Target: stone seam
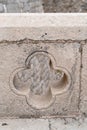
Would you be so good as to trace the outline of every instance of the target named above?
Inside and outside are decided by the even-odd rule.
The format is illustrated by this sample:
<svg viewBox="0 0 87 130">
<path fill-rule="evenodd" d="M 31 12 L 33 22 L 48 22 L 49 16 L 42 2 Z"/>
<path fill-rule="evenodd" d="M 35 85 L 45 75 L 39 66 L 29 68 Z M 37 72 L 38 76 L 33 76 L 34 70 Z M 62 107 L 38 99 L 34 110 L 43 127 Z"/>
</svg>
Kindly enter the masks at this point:
<svg viewBox="0 0 87 130">
<path fill-rule="evenodd" d="M 53 40 L 36 40 L 30 39 L 24 38 L 26 39 L 15 40 L 17 41 L 12 41 L 6 40 L 0 41 L 0 44 L 6 43 L 7 44 L 14 44 L 14 43 L 18 45 L 19 44 L 27 44 L 31 43 L 34 44 L 45 43 L 49 43 L 49 44 L 54 42 L 55 43 L 60 43 L 65 44 L 68 43 L 66 44 L 72 43 L 76 43 L 77 42 L 81 44 L 84 44 L 82 43 L 83 41 L 86 45 L 87 41 L 87 39 L 83 40 L 74 40 L 70 39 L 66 40 L 62 39 L 61 41 L 61 39 Z"/>
</svg>

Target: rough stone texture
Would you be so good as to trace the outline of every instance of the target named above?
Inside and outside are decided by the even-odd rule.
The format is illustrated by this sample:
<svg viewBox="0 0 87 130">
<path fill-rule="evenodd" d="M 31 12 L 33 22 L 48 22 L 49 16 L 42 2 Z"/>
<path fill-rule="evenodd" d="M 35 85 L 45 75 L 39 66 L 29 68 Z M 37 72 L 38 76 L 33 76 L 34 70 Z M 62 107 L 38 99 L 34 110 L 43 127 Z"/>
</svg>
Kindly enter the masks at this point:
<svg viewBox="0 0 87 130">
<path fill-rule="evenodd" d="M 10 13 L 27 12 L 33 13 L 40 12 L 87 12 L 87 1 L 85 0 L 14 0 L 16 1 L 12 0 L 0 0 L 0 4 L 1 2 L 2 6 L 0 6 L 0 13 L 6 12 Z M 2 9 L 4 6 L 4 11 L 2 11 Z"/>
<path fill-rule="evenodd" d="M 0 13 L 4 13 L 4 6 L 1 2 L 0 5 Z"/>
<path fill-rule="evenodd" d="M 4 13 L 2 12 L 7 13 L 28 13 L 26 12 L 35 13 L 39 12 L 37 13 L 41 12 L 39 13 L 43 12 L 42 0 L 14 0 L 16 1 L 12 0 L 0 0 L 0 5 L 1 3 L 0 8 L 0 13 Z M 2 10 L 3 8 L 3 12 Z"/>
<path fill-rule="evenodd" d="M 36 119 L 10 119 L 6 120 L 8 119 L 2 119 L 4 120 L 0 120 L 0 130 L 36 130 L 34 129 L 41 130 L 49 130 L 49 125 L 48 120 Z"/>
<path fill-rule="evenodd" d="M 44 0 L 44 12 L 87 12 L 87 1 L 85 0 Z"/>
<path fill-rule="evenodd" d="M 35 41 L 23 40 L 25 41 L 10 43 L 2 43 L 0 46 L 0 56 L 1 54 L 0 61 L 1 65 L 0 66 L 0 84 L 1 82 L 0 91 L 2 92 L 0 95 L 0 116 L 25 117 L 38 117 L 42 116 L 59 115 L 77 115 L 79 112 L 78 107 L 79 99 L 79 95 L 80 67 L 80 59 L 81 59 L 79 50 L 80 48 L 80 44 L 78 43 L 72 43 L 68 44 L 68 43 L 63 44 L 62 42 L 57 44 L 56 42 L 52 43 L 42 43 L 40 42 L 36 44 L 31 43 Z M 36 106 L 34 109 L 32 105 L 30 102 L 31 97 L 34 98 L 34 95 L 28 94 L 28 89 L 27 92 L 22 89 L 20 89 L 16 91 L 13 90 L 13 81 L 12 74 L 14 78 L 13 72 L 17 71 L 18 73 L 18 67 L 20 70 L 22 66 L 23 69 L 27 69 L 25 65 L 25 61 L 29 54 L 29 53 L 34 51 L 40 49 L 49 53 L 55 58 L 56 64 L 52 59 L 51 61 L 53 65 L 55 70 L 63 71 L 65 73 L 66 77 L 64 81 L 62 79 L 62 82 L 58 85 L 58 89 L 53 85 L 51 89 L 53 98 L 51 98 L 51 101 L 53 101 L 53 104 L 45 109 L 42 109 L 38 110 Z M 46 101 L 47 103 L 48 98 L 45 98 L 45 100 L 41 100 L 42 98 L 40 100 L 43 106 Z M 37 98 L 33 104 L 37 102 L 37 106 L 41 105 Z M 26 101 L 25 94 L 27 97 L 27 103 Z M 50 97 L 48 92 L 47 96 Z M 29 88 L 30 86 L 31 85 L 27 86 Z"/>
<path fill-rule="evenodd" d="M 61 130 L 59 129 L 64 130 L 86 130 L 87 128 L 87 119 L 81 120 L 83 119 L 78 120 L 70 118 L 62 118 L 60 119 L 53 119 L 49 120 L 50 128 L 50 130 Z"/>
<path fill-rule="evenodd" d="M 63 118 L 59 119 L 59 118 L 57 119 L 49 119 L 51 120 L 45 119 L 0 119 L 0 130 L 36 130 L 34 129 L 41 130 L 61 130 L 59 129 L 64 130 L 87 130 L 87 118 L 83 120 L 79 119 L 81 120 L 78 120 L 70 118 Z"/>
<path fill-rule="evenodd" d="M 86 116 L 87 114 L 87 95 L 86 97 L 87 93 L 87 85 L 86 87 L 87 83 L 87 41 L 86 44 L 83 44 L 82 53 L 82 67 L 81 80 L 81 90 L 80 101 L 81 99 L 80 106 L 81 110 Z"/>
</svg>

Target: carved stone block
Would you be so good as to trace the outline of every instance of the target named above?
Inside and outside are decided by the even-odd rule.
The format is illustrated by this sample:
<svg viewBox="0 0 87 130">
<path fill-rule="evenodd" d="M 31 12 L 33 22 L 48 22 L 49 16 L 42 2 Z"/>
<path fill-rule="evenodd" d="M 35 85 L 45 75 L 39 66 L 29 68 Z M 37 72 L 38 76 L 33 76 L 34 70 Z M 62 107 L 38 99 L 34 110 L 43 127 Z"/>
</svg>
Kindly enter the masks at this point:
<svg viewBox="0 0 87 130">
<path fill-rule="evenodd" d="M 47 42 L 37 41 L 37 44 L 33 44 L 35 43 L 35 41 L 29 40 L 24 40 L 20 42 L 16 42 L 8 44 L 5 41 L 4 43 L 0 45 L 0 56 L 1 54 L 0 61 L 0 91 L 2 92 L 0 95 L 0 116 L 21 117 L 32 117 L 30 116 L 37 117 L 45 116 L 58 115 L 69 115 L 78 114 L 79 110 L 78 111 L 79 99 L 79 90 L 80 82 L 79 84 L 80 76 L 80 54 L 79 50 L 80 48 L 80 44 L 78 43 L 65 43 L 65 44 L 61 42 L 59 43 L 56 41 Z"/>
</svg>

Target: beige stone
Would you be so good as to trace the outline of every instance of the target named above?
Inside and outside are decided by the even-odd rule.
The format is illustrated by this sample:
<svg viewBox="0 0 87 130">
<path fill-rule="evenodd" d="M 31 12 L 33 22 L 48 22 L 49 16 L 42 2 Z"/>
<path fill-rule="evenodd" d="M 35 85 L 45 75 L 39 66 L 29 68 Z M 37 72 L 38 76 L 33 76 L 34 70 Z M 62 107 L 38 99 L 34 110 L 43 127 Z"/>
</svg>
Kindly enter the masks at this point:
<svg viewBox="0 0 87 130">
<path fill-rule="evenodd" d="M 77 14 L 36 14 L 5 14 L 0 16 L 0 57 L 0 93 L 1 91 L 0 98 L 0 117 L 39 117 L 48 116 L 46 117 L 53 116 L 68 116 L 73 117 L 78 115 L 80 111 L 80 102 L 81 82 L 80 82 L 82 75 L 81 76 L 82 48 L 82 43 L 85 42 L 87 35 L 87 15 Z M 83 98 L 81 102 L 83 103 Z"/>
<path fill-rule="evenodd" d="M 81 101 L 80 104 L 80 108 L 82 113 L 87 114 L 87 87 L 86 89 L 87 82 L 86 77 L 87 79 L 87 44 L 85 44 L 83 45 L 82 58 L 82 65 L 81 78 L 81 88 L 80 101 Z"/>
<path fill-rule="evenodd" d="M 74 130 L 72 129 L 81 130 L 87 130 L 87 118 L 83 120 L 78 120 L 70 118 L 59 118 L 57 119 L 49 119 L 51 120 L 47 119 L 0 119 L 0 129 L 3 130 L 20 130 L 18 129 L 23 130 L 30 130 L 28 129 L 32 130 L 36 130 L 34 129 L 41 130 L 61 130 L 59 129 L 64 130 L 64 129 L 67 130 Z"/>
<path fill-rule="evenodd" d="M 43 14 L 0 14 L 0 32 L 3 32 L 1 33 L 0 34 L 0 41 L 5 40 L 14 41 L 18 40 L 22 40 L 25 38 L 36 40 L 56 40 L 60 39 L 67 40 L 69 39 L 74 40 L 83 40 L 87 39 L 87 15 L 85 14 L 45 14 L 41 13 Z"/>
<path fill-rule="evenodd" d="M 36 130 L 34 129 L 41 130 L 49 130 L 49 125 L 48 120 L 40 119 L 1 119 L 0 122 L 0 129 L 3 130 L 30 130 L 28 129 L 32 130 Z"/>
<path fill-rule="evenodd" d="M 81 59 L 79 50 L 80 48 L 80 44 L 78 43 L 74 43 L 66 44 L 54 42 L 52 43 L 44 43 L 40 41 L 36 44 L 32 43 L 35 41 L 25 40 L 19 43 L 17 42 L 11 43 L 7 43 L 5 42 L 0 45 L 0 56 L 1 54 L 0 61 L 1 65 L 0 66 L 0 92 L 1 90 L 0 99 L 0 116 L 4 116 L 19 117 L 39 117 L 43 116 L 60 115 L 74 115 L 78 114 L 79 92 L 80 69 L 80 59 Z"/>
</svg>

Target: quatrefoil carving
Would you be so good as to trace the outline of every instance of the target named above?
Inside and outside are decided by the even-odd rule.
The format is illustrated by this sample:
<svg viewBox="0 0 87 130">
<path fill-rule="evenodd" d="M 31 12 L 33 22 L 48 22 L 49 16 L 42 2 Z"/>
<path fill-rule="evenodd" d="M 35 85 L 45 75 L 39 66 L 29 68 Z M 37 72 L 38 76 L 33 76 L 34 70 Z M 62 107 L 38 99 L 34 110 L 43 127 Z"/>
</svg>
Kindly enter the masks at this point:
<svg viewBox="0 0 87 130">
<path fill-rule="evenodd" d="M 65 69 L 56 65 L 56 61 L 54 57 L 50 54 L 48 52 L 42 51 L 36 51 L 32 53 L 27 57 L 27 58 L 25 62 L 25 67 L 16 69 L 11 75 L 10 80 L 11 89 L 18 95 L 21 95 L 26 97 L 27 101 L 28 104 L 32 107 L 37 109 L 41 109 L 49 107 L 49 106 L 53 104 L 56 98 L 56 95 L 61 94 L 62 94 L 68 90 L 71 84 L 71 77 L 69 72 Z"/>
</svg>

